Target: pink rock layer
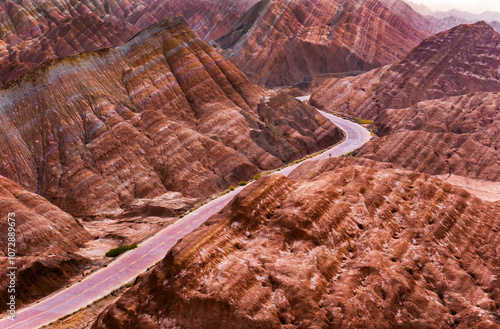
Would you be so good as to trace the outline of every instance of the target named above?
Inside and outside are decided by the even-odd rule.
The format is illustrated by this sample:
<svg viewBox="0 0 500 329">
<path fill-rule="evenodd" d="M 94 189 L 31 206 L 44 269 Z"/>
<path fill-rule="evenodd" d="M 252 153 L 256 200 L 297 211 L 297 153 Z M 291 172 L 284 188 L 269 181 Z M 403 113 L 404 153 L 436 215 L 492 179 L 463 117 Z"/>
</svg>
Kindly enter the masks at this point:
<svg viewBox="0 0 500 329">
<path fill-rule="evenodd" d="M 121 45 L 140 31 L 167 17 L 179 14 L 184 15 L 197 33 L 205 40 L 217 39 L 227 32 L 231 26 L 256 0 L 233 1 L 211 0 L 142 0 L 138 1 L 120 0 L 91 0 L 87 1 L 51 0 L 47 1 L 25 0 L 9 0 L 0 2 L 0 86 L 12 80 L 49 60 Z"/>
<path fill-rule="evenodd" d="M 281 166 L 283 159 L 290 161 L 335 143 L 342 138 L 339 130 L 314 110 L 289 96 L 284 95 L 259 106 L 264 91 L 253 84 L 235 67 L 193 33 L 182 15 L 161 22 L 142 32 L 123 46 L 80 55 L 50 62 L 12 82 L 0 91 L 0 121 L 3 128 L 0 134 L 0 173 L 29 189 L 42 195 L 62 209 L 76 216 L 113 213 L 138 198 L 153 198 L 170 191 L 180 192 L 189 197 L 204 198 L 251 177 L 261 171 Z M 293 125 L 275 121 L 277 117 L 287 118 Z"/>
<path fill-rule="evenodd" d="M 239 68 L 246 73 L 253 82 L 269 86 L 290 85 L 301 82 L 308 76 L 327 73 L 351 71 L 365 71 L 394 62 L 405 55 L 429 34 L 418 29 L 426 19 L 409 8 L 399 10 L 400 16 L 382 3 L 376 0 L 350 0 L 346 1 L 336 0 L 267 0 L 258 3 L 235 23 L 230 31 L 217 41 L 225 51 L 226 56 L 233 59 Z"/>
<path fill-rule="evenodd" d="M 500 222 L 498 205 L 483 202 L 464 191 L 436 178 L 368 160 L 350 159 L 332 159 L 302 165 L 289 178 L 279 175 L 267 176 L 244 190 L 228 206 L 175 246 L 157 267 L 137 279 L 132 288 L 100 315 L 93 329 L 112 328 L 319 328 L 367 327 L 500 328 L 499 308 L 500 304 L 499 264 L 497 255 L 500 250 Z"/>
<path fill-rule="evenodd" d="M 88 260 L 74 253 L 91 238 L 90 234 L 71 216 L 52 204 L 42 197 L 26 190 L 7 178 L 0 176 L 0 230 L 2 234 L 0 241 L 0 299 L 3 301 L 0 306 L 0 312 L 8 309 L 6 302 L 10 300 L 10 294 L 8 290 L 10 281 L 6 274 L 10 272 L 9 267 L 17 267 L 16 274 L 15 296 L 17 309 L 24 304 L 37 300 L 54 291 L 66 283 L 73 276 L 81 272 L 81 267 L 87 264 Z M 8 245 L 8 227 L 15 227 L 16 245 Z M 9 262 L 8 247 L 12 248 L 16 254 L 13 264 Z M 9 214 L 13 214 L 15 226 L 10 226 L 8 220 Z"/>
<path fill-rule="evenodd" d="M 425 40 L 400 61 L 355 77 L 340 79 L 331 79 L 327 81 L 316 90 L 311 99 L 313 104 L 327 111 L 365 119 L 375 119 L 380 112 L 386 109 L 400 109 L 408 107 L 420 101 L 467 94 L 473 92 L 482 92 L 500 91 L 500 35 L 484 22 L 480 22 L 472 25 L 461 25 L 448 31 L 442 32 Z"/>
</svg>

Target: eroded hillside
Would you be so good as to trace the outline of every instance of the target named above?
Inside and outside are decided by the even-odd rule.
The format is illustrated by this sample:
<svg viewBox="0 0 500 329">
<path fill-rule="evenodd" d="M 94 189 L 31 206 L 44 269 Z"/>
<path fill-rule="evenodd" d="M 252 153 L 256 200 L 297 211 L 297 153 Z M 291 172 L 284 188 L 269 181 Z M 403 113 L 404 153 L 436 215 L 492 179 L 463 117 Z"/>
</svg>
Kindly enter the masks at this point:
<svg viewBox="0 0 500 329">
<path fill-rule="evenodd" d="M 138 279 L 133 287 L 99 317 L 93 328 L 193 328 L 332 328 L 352 326 L 361 327 L 499 327 L 498 309 L 500 304 L 498 250 L 500 225 L 497 205 L 483 202 L 464 191 L 433 177 L 366 160 L 350 159 L 332 159 L 302 165 L 288 178 L 278 175 L 267 176 L 243 191 L 222 211 L 176 245 L 155 269 Z"/>
</svg>

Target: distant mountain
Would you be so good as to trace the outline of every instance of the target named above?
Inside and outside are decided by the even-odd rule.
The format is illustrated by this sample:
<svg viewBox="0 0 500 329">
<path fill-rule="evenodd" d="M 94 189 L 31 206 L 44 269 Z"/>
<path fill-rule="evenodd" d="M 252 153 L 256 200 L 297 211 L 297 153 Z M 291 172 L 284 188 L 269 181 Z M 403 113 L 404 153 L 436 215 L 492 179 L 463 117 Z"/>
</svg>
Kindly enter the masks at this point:
<svg viewBox="0 0 500 329">
<path fill-rule="evenodd" d="M 402 18 L 415 28 L 415 29 L 433 34 L 439 32 L 440 30 L 432 21 L 415 10 L 408 4 L 404 1 L 398 0 L 380 0 L 383 4 L 400 17 Z"/>
<path fill-rule="evenodd" d="M 476 92 L 500 91 L 500 35 L 490 26 L 482 21 L 472 25 L 460 25 L 450 30 L 440 33 L 425 40 L 404 58 L 394 64 L 383 67 L 355 77 L 340 79 L 332 79 L 325 82 L 312 96 L 312 102 L 328 111 L 339 112 L 347 115 L 373 119 L 384 109 L 394 109 L 405 108 L 421 101 Z M 330 96 L 337 95 L 336 99 Z"/>
<path fill-rule="evenodd" d="M 458 9 L 454 9 L 447 11 L 440 11 L 434 12 L 430 15 L 438 19 L 441 19 L 449 17 L 455 17 L 463 19 L 470 22 L 484 21 L 488 22 L 493 21 L 500 21 L 500 13 L 491 11 L 489 11 L 479 14 L 474 14 L 469 12 L 457 10 Z"/>
<path fill-rule="evenodd" d="M 393 11 L 382 2 L 375 0 L 334 0 L 330 1 L 314 0 L 266 0 L 258 3 L 236 22 L 226 35 L 216 41 L 225 51 L 225 55 L 230 58 L 256 83 L 269 86 L 289 85 L 304 81 L 305 77 L 323 73 L 368 70 L 393 62 L 401 58 L 424 38 L 430 34 L 429 22 L 422 16 L 412 11 L 410 7 L 402 3 Z"/>
<path fill-rule="evenodd" d="M 418 3 L 408 0 L 402 0 L 406 3 L 411 6 L 413 10 L 414 10 L 422 15 L 432 15 L 433 11 L 423 4 L 422 3 L 416 4 Z"/>
<path fill-rule="evenodd" d="M 469 12 L 460 11 L 455 9 L 445 12 L 439 11 L 426 16 L 434 25 L 438 26 L 439 30 L 442 31 L 447 30 L 460 24 L 472 24 L 481 21 L 485 21 L 491 26 L 498 32 L 500 33 L 500 13 L 490 11 L 479 14 L 473 14 Z"/>
</svg>

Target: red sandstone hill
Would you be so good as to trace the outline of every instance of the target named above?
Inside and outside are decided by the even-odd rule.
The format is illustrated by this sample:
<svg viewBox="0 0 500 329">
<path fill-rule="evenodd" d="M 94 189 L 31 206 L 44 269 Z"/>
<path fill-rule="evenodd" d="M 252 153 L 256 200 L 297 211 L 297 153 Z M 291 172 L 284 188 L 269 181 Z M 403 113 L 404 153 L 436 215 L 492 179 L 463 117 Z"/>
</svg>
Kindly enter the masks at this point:
<svg viewBox="0 0 500 329">
<path fill-rule="evenodd" d="M 236 328 L 445 328 L 500 328 L 500 264 L 497 256 L 500 251 L 500 221 L 498 205 L 483 202 L 460 189 L 427 175 L 394 168 L 390 165 L 357 159 L 332 159 L 303 165 L 288 178 L 278 175 L 264 177 L 238 195 L 228 206 L 175 246 L 158 266 L 138 279 L 132 288 L 100 315 L 92 328 Z"/>
<path fill-rule="evenodd" d="M 394 62 L 405 55 L 429 34 L 416 28 L 425 24 L 418 21 L 427 21 L 422 16 L 414 12 L 408 6 L 406 14 L 401 17 L 377 0 L 350 0 L 346 1 L 336 0 L 265 0 L 258 3 L 236 22 L 228 33 L 217 41 L 224 50 L 226 56 L 233 59 L 237 66 L 249 76 L 252 81 L 267 86 L 286 85 L 302 82 L 306 76 L 336 72 L 368 70 Z"/>
<path fill-rule="evenodd" d="M 500 91 L 500 35 L 484 22 L 480 22 L 472 25 L 461 25 L 448 31 L 440 33 L 425 40 L 404 58 L 394 64 L 383 67 L 358 76 L 342 79 L 331 79 L 327 81 L 316 90 L 311 99 L 313 104 L 330 112 L 341 113 L 366 119 L 374 119 L 383 109 L 400 109 L 408 107 L 420 101 L 467 94 L 473 92 L 483 92 Z"/>
<path fill-rule="evenodd" d="M 184 15 L 195 31 L 205 40 L 215 39 L 226 33 L 232 25 L 256 0 L 236 0 L 232 1 L 212 0 L 142 0 L 138 1 L 120 0 L 59 1 L 53 0 L 44 1 L 30 0 L 8 0 L 0 2 L 0 86 L 45 62 L 52 59 L 74 55 L 85 52 L 121 45 L 137 33 L 164 18 L 179 14 Z"/>
<path fill-rule="evenodd" d="M 475 93 L 466 95 L 421 102 L 405 109 L 391 109 L 383 111 L 377 118 L 373 126 L 375 133 L 383 138 L 376 139 L 368 143 L 361 151 L 358 156 L 381 161 L 391 162 L 412 170 L 416 170 L 432 174 L 451 174 L 478 179 L 500 182 L 500 93 Z"/>
<path fill-rule="evenodd" d="M 0 297 L 1 301 L 7 301 L 9 297 L 7 288 L 9 284 L 7 276 L 9 266 L 7 257 L 8 253 L 8 242 L 7 238 L 8 226 L 7 218 L 9 213 L 15 213 L 15 226 L 17 242 L 15 249 L 16 256 L 15 264 L 17 268 L 16 299 L 17 307 L 29 302 L 36 300 L 57 289 L 71 277 L 80 272 L 80 267 L 89 261 L 74 253 L 90 239 L 90 234 L 71 216 L 58 208 L 39 195 L 29 192 L 10 180 L 0 176 L 0 229 L 3 235 L 0 241 Z M 6 303 L 2 302 L 0 306 L 0 312 L 7 309 Z"/>
<path fill-rule="evenodd" d="M 193 33 L 182 15 L 161 22 L 142 32 L 123 46 L 50 62 L 12 82 L 0 90 L 0 153 L 0 173 L 44 197 L 72 215 L 81 216 L 98 213 L 112 213 L 140 198 L 154 198 L 173 190 L 189 197 L 204 198 L 252 177 L 260 171 L 282 166 L 282 159 L 293 160 L 341 140 L 340 131 L 312 108 L 286 95 L 279 95 L 266 104 L 260 103 L 264 91 L 252 84 L 242 73 Z M 293 122 L 291 126 L 275 120 L 277 116 Z"/>
</svg>

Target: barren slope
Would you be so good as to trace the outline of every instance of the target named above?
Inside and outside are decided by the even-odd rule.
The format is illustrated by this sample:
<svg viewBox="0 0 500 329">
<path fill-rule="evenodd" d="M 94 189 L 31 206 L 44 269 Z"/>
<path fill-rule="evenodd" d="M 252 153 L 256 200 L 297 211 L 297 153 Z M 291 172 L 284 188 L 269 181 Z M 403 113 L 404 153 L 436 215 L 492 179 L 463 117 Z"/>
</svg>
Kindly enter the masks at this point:
<svg viewBox="0 0 500 329">
<path fill-rule="evenodd" d="M 16 276 L 16 302 L 17 308 L 26 303 L 36 300 L 57 289 L 74 275 L 81 272 L 81 267 L 89 261 L 74 253 L 91 238 L 90 234 L 70 215 L 64 212 L 40 196 L 27 191 L 12 181 L 0 176 L 0 229 L 3 235 L 0 241 L 0 300 L 9 301 L 8 289 L 9 279 L 6 275 L 12 265 L 18 268 Z M 14 213 L 16 236 L 16 246 L 10 245 L 16 252 L 15 264 L 8 264 L 8 242 L 7 238 L 8 226 L 8 213 Z M 7 309 L 6 303 L 1 303 L 0 312 Z"/>
<path fill-rule="evenodd" d="M 156 268 L 139 279 L 132 288 L 98 318 L 93 328 L 268 328 L 413 327 L 465 328 L 476 327 L 495 328 L 500 326 L 499 317 L 500 295 L 499 284 L 500 264 L 498 259 L 500 222 L 498 205 L 483 202 L 464 191 L 427 175 L 402 170 L 367 160 L 335 159 L 316 162 L 302 166 L 289 178 L 278 175 L 264 177 L 241 193 L 222 211 L 176 245 Z"/>
<path fill-rule="evenodd" d="M 257 4 L 235 23 L 230 31 L 217 41 L 225 51 L 225 55 L 233 59 L 239 68 L 247 74 L 252 81 L 267 86 L 288 85 L 301 82 L 309 75 L 337 72 L 367 70 L 391 63 L 403 57 L 428 34 L 413 27 L 423 25 L 419 20 L 426 20 L 417 13 L 413 15 L 406 13 L 401 17 L 376 0 L 350 0 L 346 1 L 336 0 L 331 1 L 321 0 L 264 0 Z"/>
<path fill-rule="evenodd" d="M 477 93 L 462 96 L 452 97 L 418 103 L 410 108 L 385 110 L 377 118 L 373 126 L 376 134 L 382 138 L 370 141 L 357 156 L 383 161 L 391 162 L 410 169 L 438 175 L 443 174 L 452 174 L 472 178 L 500 182 L 500 93 Z"/>
<path fill-rule="evenodd" d="M 69 56 L 89 51 L 121 45 L 138 32 L 167 17 L 179 14 L 184 15 L 195 31 L 205 40 L 215 39 L 226 33 L 234 22 L 257 0 L 230 1 L 212 0 L 183 1 L 177 0 L 142 0 L 138 1 L 122 0 L 91 0 L 87 1 L 49 0 L 9 0 L 0 2 L 0 86 L 51 59 Z"/>
<path fill-rule="evenodd" d="M 472 25 L 462 25 L 447 31 L 438 34 L 425 40 L 404 58 L 394 64 L 377 69 L 356 77 L 328 80 L 316 90 L 311 99 L 312 103 L 328 112 L 341 113 L 366 119 L 374 119 L 383 109 L 399 109 L 408 107 L 420 101 L 467 94 L 473 92 L 488 91 L 500 91 L 500 35 L 484 22 L 480 22 Z"/>
<path fill-rule="evenodd" d="M 270 102 L 263 111 L 256 109 L 264 92 L 250 83 L 244 75 L 192 32 L 183 17 L 179 16 L 161 22 L 139 34 L 124 46 L 51 62 L 13 82 L 0 91 L 0 121 L 3 128 L 0 138 L 0 173 L 39 194 L 71 214 L 81 216 L 97 213 L 112 213 L 137 198 L 155 198 L 169 191 L 180 192 L 189 197 L 205 197 L 251 177 L 261 170 L 281 166 L 282 159 L 293 160 L 341 139 L 339 130 L 314 110 L 288 96 Z M 292 130 L 268 118 L 286 116 L 297 123 Z M 300 109 L 292 111 L 282 102 L 290 102 Z"/>
</svg>

